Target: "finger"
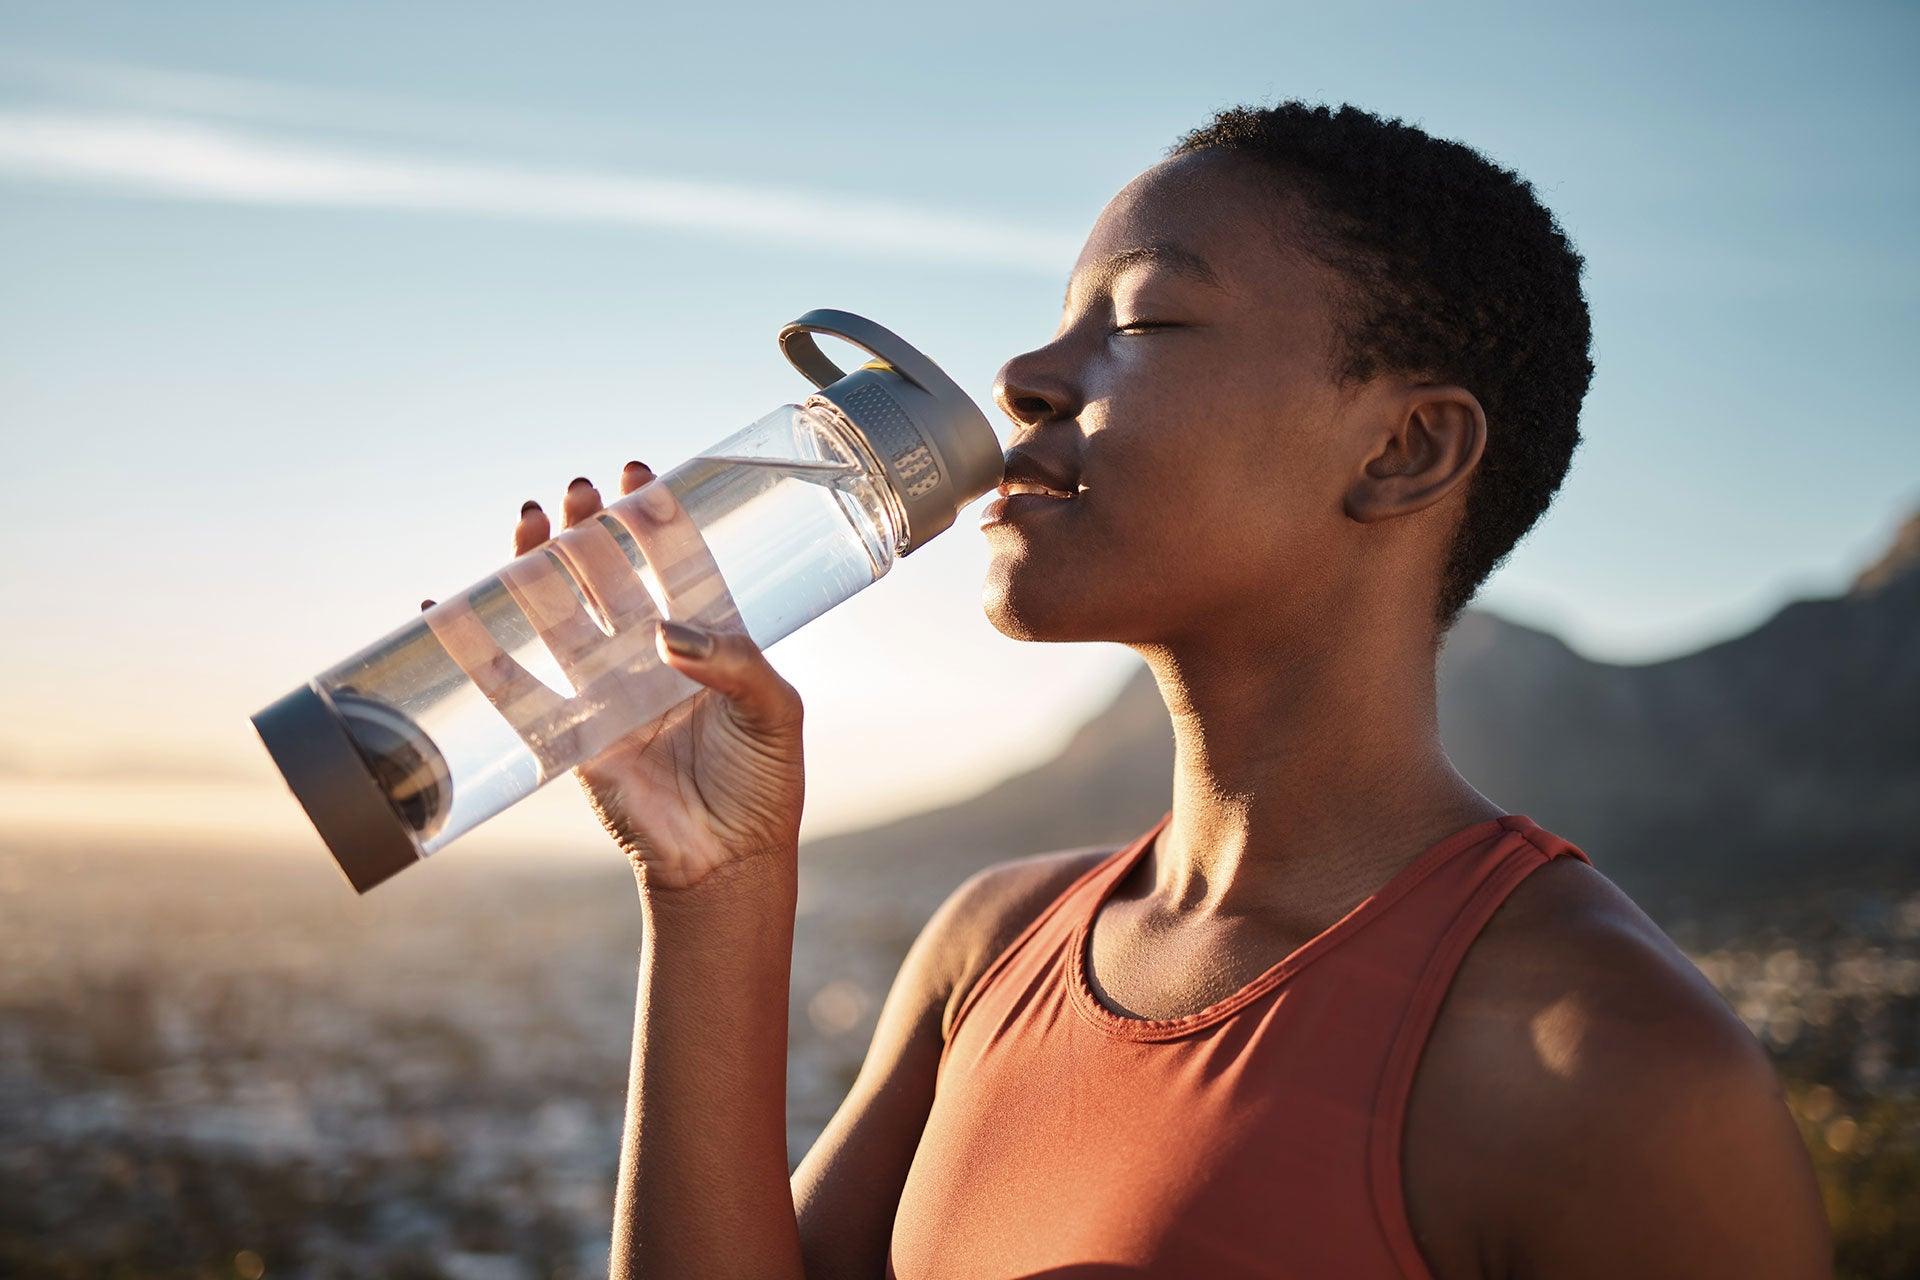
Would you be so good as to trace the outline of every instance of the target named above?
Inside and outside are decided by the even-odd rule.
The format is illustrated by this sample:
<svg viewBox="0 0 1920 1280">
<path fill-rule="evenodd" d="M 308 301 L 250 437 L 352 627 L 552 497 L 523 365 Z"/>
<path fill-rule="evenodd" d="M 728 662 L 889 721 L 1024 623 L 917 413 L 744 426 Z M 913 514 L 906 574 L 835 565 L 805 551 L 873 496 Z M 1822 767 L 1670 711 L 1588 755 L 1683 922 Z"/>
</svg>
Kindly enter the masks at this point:
<svg viewBox="0 0 1920 1280">
<path fill-rule="evenodd" d="M 586 477 L 578 477 L 570 484 L 563 503 L 564 527 L 570 528 L 601 509 L 602 501 L 598 491 Z"/>
<path fill-rule="evenodd" d="M 550 520 L 536 501 L 529 500 L 522 506 L 519 520 L 514 531 L 514 552 L 516 556 L 524 554 L 548 540 L 551 535 Z"/>
<path fill-rule="evenodd" d="M 568 564 L 564 537 L 542 549 L 542 555 L 520 557 L 500 571 L 498 578 L 558 665 L 577 690 L 592 682 L 592 677 L 581 675 L 605 640 L 605 632 L 589 617 L 579 593 L 579 582 Z"/>
<path fill-rule="evenodd" d="M 662 621 L 656 624 L 656 647 L 665 662 L 690 678 L 722 694 L 745 726 L 765 732 L 796 729 L 802 720 L 802 701 L 794 687 L 776 672 L 749 635 L 739 632 L 714 633 L 683 623 Z"/>
<path fill-rule="evenodd" d="M 615 631 L 648 624 L 661 614 L 628 552 L 635 544 L 621 540 L 614 531 L 619 525 L 603 516 L 575 526 L 556 541 L 553 548 L 570 571 L 578 589 L 582 589 Z"/>
<path fill-rule="evenodd" d="M 667 484 L 651 484 L 613 506 L 610 513 L 638 545 L 667 604 L 664 611 L 669 617 L 720 619 L 719 609 L 733 610 L 728 591 L 701 533 Z"/>
<path fill-rule="evenodd" d="M 629 461 L 624 467 L 621 475 L 620 488 L 623 496 L 637 491 L 655 478 L 653 471 L 644 463 L 637 461 Z"/>
<path fill-rule="evenodd" d="M 523 668 L 503 650 L 463 596 L 456 596 L 424 618 L 444 651 L 481 692 L 512 724 L 548 722 L 560 711 L 563 699 Z M 551 761 L 542 758 L 534 738 L 522 736 L 533 749 L 545 770 Z"/>
</svg>

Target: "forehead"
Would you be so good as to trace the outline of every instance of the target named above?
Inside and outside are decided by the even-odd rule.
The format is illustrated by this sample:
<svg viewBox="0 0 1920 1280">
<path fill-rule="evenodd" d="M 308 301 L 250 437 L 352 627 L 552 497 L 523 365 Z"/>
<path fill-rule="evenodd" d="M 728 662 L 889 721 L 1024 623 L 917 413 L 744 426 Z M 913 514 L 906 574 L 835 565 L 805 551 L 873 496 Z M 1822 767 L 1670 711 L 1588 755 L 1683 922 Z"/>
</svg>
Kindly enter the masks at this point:
<svg viewBox="0 0 1920 1280">
<path fill-rule="evenodd" d="M 1304 265 L 1283 250 L 1278 225 L 1289 213 L 1269 182 L 1236 158 L 1197 153 L 1161 162 L 1136 177 L 1107 204 L 1092 229 L 1076 263 L 1066 299 L 1069 305 L 1080 295 L 1106 288 L 1131 272 L 1168 274 L 1223 293 L 1259 295 L 1283 287 Z"/>
</svg>

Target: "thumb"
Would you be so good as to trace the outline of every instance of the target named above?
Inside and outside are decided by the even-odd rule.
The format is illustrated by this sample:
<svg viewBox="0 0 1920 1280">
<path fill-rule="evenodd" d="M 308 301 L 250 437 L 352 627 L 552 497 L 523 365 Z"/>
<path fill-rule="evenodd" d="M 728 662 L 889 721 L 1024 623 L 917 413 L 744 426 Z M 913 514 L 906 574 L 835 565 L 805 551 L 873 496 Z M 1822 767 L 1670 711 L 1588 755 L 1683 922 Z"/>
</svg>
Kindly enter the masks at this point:
<svg viewBox="0 0 1920 1280">
<path fill-rule="evenodd" d="M 656 647 L 669 666 L 726 697 L 743 726 L 765 733 L 795 729 L 801 720 L 802 708 L 800 693 L 773 668 L 751 637 L 742 632 L 712 632 L 680 622 L 662 621 L 656 626 Z"/>
</svg>

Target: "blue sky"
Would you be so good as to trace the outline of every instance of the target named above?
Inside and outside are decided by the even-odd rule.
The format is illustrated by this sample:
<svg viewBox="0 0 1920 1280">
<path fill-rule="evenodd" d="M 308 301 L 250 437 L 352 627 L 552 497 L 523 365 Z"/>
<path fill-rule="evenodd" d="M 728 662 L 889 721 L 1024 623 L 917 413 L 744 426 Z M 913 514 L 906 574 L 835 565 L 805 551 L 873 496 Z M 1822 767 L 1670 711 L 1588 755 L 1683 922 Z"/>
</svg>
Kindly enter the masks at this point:
<svg viewBox="0 0 1920 1280">
<path fill-rule="evenodd" d="M 1835 591 L 1920 500 L 1920 434 L 1904 377 L 1920 326 L 1919 10 L 1912 6 L 1180 5 L 765 6 L 92 4 L 12 2 L 0 17 L 0 430 L 4 581 L 18 621 L 1 635 L 0 814 L 71 784 L 161 778 L 192 826 L 185 785 L 261 790 L 271 782 L 244 721 L 250 710 L 401 620 L 414 603 L 493 569 L 518 503 L 638 455 L 663 468 L 806 389 L 773 350 L 777 326 L 814 305 L 864 311 L 921 345 L 984 401 L 1001 360 L 1049 336 L 1077 243 L 1109 195 L 1219 105 L 1293 97 L 1355 103 L 1470 143 L 1530 177 L 1587 258 L 1598 372 L 1583 420 L 1588 439 L 1557 505 L 1481 598 L 1598 656 L 1638 662 L 1748 628 L 1790 595 Z M 963 793 L 1046 755 L 1132 666 L 1120 648 L 1015 645 L 991 630 L 978 610 L 985 551 L 971 514 L 876 587 L 773 651 L 810 702 L 811 830 L 827 830 Z M 580 835 L 570 797 L 537 801 L 514 837 Z M 888 710 L 909 689 L 937 727 L 911 730 Z M 878 764 L 867 753 L 875 735 L 921 734 Z"/>
</svg>

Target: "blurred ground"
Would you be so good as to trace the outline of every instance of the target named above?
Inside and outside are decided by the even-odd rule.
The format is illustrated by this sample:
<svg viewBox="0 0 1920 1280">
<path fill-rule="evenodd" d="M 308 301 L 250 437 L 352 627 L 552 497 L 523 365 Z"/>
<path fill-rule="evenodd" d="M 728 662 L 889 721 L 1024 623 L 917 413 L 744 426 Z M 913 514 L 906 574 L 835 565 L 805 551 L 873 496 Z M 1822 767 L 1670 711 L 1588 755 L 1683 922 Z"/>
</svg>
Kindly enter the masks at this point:
<svg viewBox="0 0 1920 1280">
<path fill-rule="evenodd" d="M 440 858 L 357 900 L 321 856 L 0 847 L 0 1274 L 25 1277 L 442 1276 L 457 1280 L 604 1275 L 631 1026 L 640 919 L 627 867 Z M 1823 1177 L 1849 1277 L 1915 1275 L 1920 1259 L 1920 891 L 1838 893 L 1669 920 L 1667 925 L 1775 1054 Z M 793 987 L 790 1152 L 798 1160 L 852 1079 L 892 973 L 920 919 L 814 877 L 805 891 Z"/>
</svg>

